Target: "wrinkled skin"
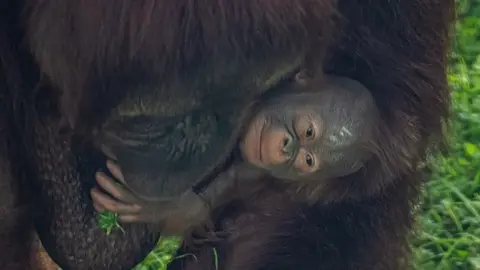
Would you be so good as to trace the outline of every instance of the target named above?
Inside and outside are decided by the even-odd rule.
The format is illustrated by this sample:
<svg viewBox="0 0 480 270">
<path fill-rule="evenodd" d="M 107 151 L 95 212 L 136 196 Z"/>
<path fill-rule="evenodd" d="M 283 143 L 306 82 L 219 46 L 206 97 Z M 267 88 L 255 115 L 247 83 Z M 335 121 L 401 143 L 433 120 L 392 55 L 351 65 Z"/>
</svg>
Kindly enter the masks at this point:
<svg viewBox="0 0 480 270">
<path fill-rule="evenodd" d="M 259 110 L 253 118 L 247 129 L 245 136 L 241 140 L 240 147 L 246 162 L 265 170 L 274 177 L 292 181 L 305 181 L 309 179 L 320 180 L 329 177 L 338 177 L 353 173 L 361 167 L 370 154 L 369 143 L 378 125 L 378 113 L 369 91 L 359 83 L 350 79 L 334 76 L 326 76 L 307 78 L 299 73 L 296 77 L 296 83 L 282 86 L 277 90 L 281 93 L 261 101 Z"/>
</svg>

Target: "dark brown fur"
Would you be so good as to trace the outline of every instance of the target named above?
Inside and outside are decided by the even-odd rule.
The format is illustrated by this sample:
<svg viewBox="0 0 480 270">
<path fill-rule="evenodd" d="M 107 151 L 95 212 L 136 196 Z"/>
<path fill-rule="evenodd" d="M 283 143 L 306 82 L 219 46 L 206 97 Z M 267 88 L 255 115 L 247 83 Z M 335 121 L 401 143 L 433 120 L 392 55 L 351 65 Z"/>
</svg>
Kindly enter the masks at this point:
<svg viewBox="0 0 480 270">
<path fill-rule="evenodd" d="M 25 181 L 26 177 L 21 168 L 25 165 L 22 155 L 22 145 L 17 142 L 18 135 L 15 121 L 18 116 L 14 110 L 14 101 L 20 96 L 20 92 L 23 85 L 20 73 L 21 69 L 16 48 L 9 41 L 18 41 L 18 37 L 14 34 L 16 30 L 12 25 L 13 19 L 6 11 L 13 6 L 3 0 L 0 4 L 0 262 L 0 269 L 36 269 L 35 254 L 30 254 L 34 237 L 30 199 L 30 194 Z"/>
<path fill-rule="evenodd" d="M 75 136 L 71 132 L 62 133 L 62 114 L 83 138 L 109 117 L 110 108 L 136 108 L 130 112 L 154 114 L 156 109 L 151 103 L 144 111 L 124 97 L 130 93 L 154 101 L 173 88 L 178 89 L 171 101 L 198 97 L 200 89 L 232 89 L 231 85 L 245 83 L 245 89 L 268 88 L 282 76 L 309 60 L 314 64 L 323 61 L 327 72 L 356 79 L 371 90 L 382 115 L 382 136 L 378 141 L 379 158 L 371 161 L 365 170 L 353 176 L 333 182 L 320 192 L 330 196 L 330 204 L 306 205 L 295 203 L 286 195 L 273 189 L 240 202 L 233 202 L 223 211 L 216 213 L 218 227 L 232 232 L 230 237 L 217 245 L 221 269 L 387 269 L 391 270 L 404 269 L 404 260 L 408 259 L 407 238 L 412 225 L 411 206 L 417 200 L 420 181 L 417 165 L 423 158 L 431 136 L 441 136 L 441 120 L 448 115 L 449 96 L 445 72 L 450 26 L 453 17 L 454 1 L 421 0 L 371 0 L 339 1 L 337 8 L 334 0 L 264 1 L 246 0 L 242 1 L 212 0 L 208 3 L 192 0 L 164 1 L 116 1 L 6 0 L 0 5 L 0 104 L 1 164 L 6 168 L 1 176 L 2 198 L 14 198 L 1 204 L 0 236 L 7 235 L 9 240 L 0 242 L 0 264 L 14 270 L 27 269 L 27 257 L 23 265 L 13 265 L 31 243 L 28 201 L 36 201 L 37 227 L 44 246 L 54 260 L 64 269 L 129 269 L 144 257 L 157 239 L 142 226 L 127 226 L 125 234 L 119 232 L 107 237 L 98 227 L 88 194 L 93 182 L 93 174 L 105 160 L 87 145 L 79 149 Z M 175 261 L 171 269 L 214 269 L 211 251 L 206 247 L 196 254 L 197 262 L 188 258 Z M 23 179 L 31 179 L 39 198 L 29 196 Z M 168 109 L 172 115 L 186 112 L 182 106 Z M 147 82 L 145 88 L 138 87 L 140 82 Z"/>
<path fill-rule="evenodd" d="M 215 269 L 212 246 L 216 248 L 221 269 L 235 270 L 239 269 L 364 269 L 381 270 L 405 269 L 409 258 L 408 239 L 413 224 L 412 207 L 417 201 L 421 178 L 417 165 L 424 157 L 426 148 L 432 137 L 442 138 L 441 120 L 448 116 L 450 98 L 445 73 L 449 37 L 450 23 L 453 17 L 453 1 L 400 1 L 390 2 L 370 1 L 367 8 L 362 1 L 346 1 L 344 6 L 340 1 L 339 10 L 349 22 L 325 66 L 329 72 L 351 77 L 363 83 L 372 93 L 382 114 L 383 124 L 380 128 L 376 155 L 362 172 L 332 182 L 321 190 L 312 191 L 311 186 L 306 186 L 300 196 L 321 194 L 330 198 L 327 204 L 301 205 L 289 201 L 290 197 L 282 192 L 268 191 L 253 198 L 231 203 L 231 208 L 217 213 L 218 229 L 231 232 L 230 236 L 223 241 L 210 246 L 206 245 L 200 251 L 182 250 L 195 254 L 173 262 L 169 269 Z"/>
</svg>

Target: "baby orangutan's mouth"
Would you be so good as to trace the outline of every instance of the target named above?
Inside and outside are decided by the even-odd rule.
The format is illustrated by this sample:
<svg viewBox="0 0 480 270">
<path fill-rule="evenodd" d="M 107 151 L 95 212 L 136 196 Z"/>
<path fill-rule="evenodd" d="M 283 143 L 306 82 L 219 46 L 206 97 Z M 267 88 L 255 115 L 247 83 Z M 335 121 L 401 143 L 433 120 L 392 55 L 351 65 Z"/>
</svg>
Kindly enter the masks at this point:
<svg viewBox="0 0 480 270">
<path fill-rule="evenodd" d="M 267 137 L 265 133 L 267 132 L 268 126 L 263 119 L 257 118 L 252 122 L 247 131 L 243 139 L 241 146 L 242 155 L 246 162 L 256 167 L 263 168 L 268 157 L 265 153 L 264 149 L 267 144 L 266 140 L 268 136 Z"/>
</svg>

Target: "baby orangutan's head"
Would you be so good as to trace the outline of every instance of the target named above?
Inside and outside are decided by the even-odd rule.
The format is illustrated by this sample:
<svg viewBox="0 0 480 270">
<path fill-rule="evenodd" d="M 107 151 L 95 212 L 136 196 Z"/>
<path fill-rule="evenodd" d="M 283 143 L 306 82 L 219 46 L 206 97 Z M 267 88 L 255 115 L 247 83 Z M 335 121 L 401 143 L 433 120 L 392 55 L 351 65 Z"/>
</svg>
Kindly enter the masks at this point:
<svg viewBox="0 0 480 270">
<path fill-rule="evenodd" d="M 327 76 L 320 79 L 311 78 L 301 73 L 297 74 L 294 81 L 281 86 L 278 90 L 280 94 L 265 100 L 259 106 L 258 112 L 247 129 L 240 146 L 245 161 L 257 167 L 267 170 L 276 178 L 294 180 L 311 176 L 339 177 L 352 173 L 361 168 L 371 153 L 365 145 L 371 138 L 371 131 L 375 129 L 378 117 L 378 112 L 370 92 L 359 82 L 343 77 Z"/>
</svg>

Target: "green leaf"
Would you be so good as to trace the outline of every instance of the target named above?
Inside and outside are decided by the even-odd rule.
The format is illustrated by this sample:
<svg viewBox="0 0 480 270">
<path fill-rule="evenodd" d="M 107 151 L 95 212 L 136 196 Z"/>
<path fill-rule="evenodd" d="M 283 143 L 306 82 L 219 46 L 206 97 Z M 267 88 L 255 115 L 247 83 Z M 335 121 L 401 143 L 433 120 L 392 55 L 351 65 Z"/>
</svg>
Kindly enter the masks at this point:
<svg viewBox="0 0 480 270">
<path fill-rule="evenodd" d="M 465 151 L 468 156 L 473 157 L 477 156 L 480 152 L 480 147 L 477 145 L 470 143 L 465 143 Z"/>
</svg>

